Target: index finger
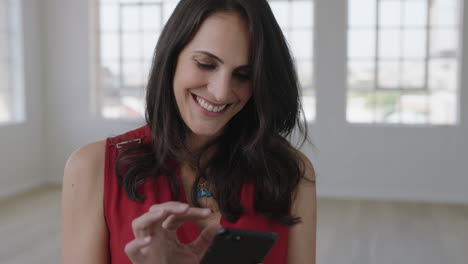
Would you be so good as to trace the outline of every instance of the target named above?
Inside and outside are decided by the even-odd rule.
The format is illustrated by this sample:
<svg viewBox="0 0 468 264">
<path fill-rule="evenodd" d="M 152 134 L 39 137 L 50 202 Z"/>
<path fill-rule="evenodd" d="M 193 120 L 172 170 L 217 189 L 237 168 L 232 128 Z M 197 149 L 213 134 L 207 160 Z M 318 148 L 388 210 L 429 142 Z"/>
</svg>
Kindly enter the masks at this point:
<svg viewBox="0 0 468 264">
<path fill-rule="evenodd" d="M 172 210 L 179 210 L 183 211 L 189 208 L 189 206 L 187 203 L 183 203 L 174 201 L 170 201 L 168 202 L 157 204 L 152 205 L 149 209 L 149 213 L 150 212 L 167 209 Z"/>
<path fill-rule="evenodd" d="M 189 209 L 188 204 L 179 203 L 175 202 L 168 202 L 170 203 L 159 204 L 152 207 L 149 211 L 137 218 L 132 221 L 132 228 L 135 238 L 140 238 L 151 235 L 154 229 L 154 225 L 158 225 L 159 224 L 166 219 L 168 215 L 173 214 L 178 214 L 183 213 Z M 151 209 L 154 208 L 152 211 Z"/>
</svg>

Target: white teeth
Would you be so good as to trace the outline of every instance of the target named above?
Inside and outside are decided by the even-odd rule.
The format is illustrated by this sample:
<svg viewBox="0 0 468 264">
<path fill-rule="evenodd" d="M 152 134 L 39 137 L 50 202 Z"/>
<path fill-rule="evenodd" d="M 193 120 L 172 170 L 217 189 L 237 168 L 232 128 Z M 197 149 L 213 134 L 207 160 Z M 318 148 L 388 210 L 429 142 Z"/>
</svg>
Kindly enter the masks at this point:
<svg viewBox="0 0 468 264">
<path fill-rule="evenodd" d="M 201 98 L 197 96 L 196 95 L 196 99 L 199 104 L 205 109 L 211 112 L 219 112 L 223 110 L 224 110 L 227 105 L 227 104 L 220 106 L 214 106 L 210 104 Z"/>
</svg>

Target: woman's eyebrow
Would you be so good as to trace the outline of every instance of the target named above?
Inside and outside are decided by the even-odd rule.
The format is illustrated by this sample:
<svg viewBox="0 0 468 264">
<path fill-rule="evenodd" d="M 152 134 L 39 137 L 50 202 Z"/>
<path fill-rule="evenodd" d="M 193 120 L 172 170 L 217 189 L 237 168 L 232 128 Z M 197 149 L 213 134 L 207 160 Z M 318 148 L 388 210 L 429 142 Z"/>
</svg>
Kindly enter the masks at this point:
<svg viewBox="0 0 468 264">
<path fill-rule="evenodd" d="M 213 54 L 209 52 L 200 50 L 194 51 L 197 53 L 201 53 L 206 55 L 218 61 L 222 64 L 224 64 L 224 61 L 220 58 Z M 237 69 L 251 68 L 250 67 L 250 65 L 244 65 L 237 67 Z"/>
</svg>

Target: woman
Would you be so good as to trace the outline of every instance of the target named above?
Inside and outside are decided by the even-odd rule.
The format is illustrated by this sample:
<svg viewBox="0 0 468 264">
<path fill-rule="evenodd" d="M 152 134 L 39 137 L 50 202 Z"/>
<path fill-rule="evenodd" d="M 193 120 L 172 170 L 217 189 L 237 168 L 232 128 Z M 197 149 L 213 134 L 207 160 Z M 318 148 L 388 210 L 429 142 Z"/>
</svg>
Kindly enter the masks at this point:
<svg viewBox="0 0 468 264">
<path fill-rule="evenodd" d="M 84 146 L 72 154 L 65 167 L 63 189 L 63 263 L 199 263 L 219 226 L 277 232 L 277 242 L 263 263 L 315 263 L 316 203 L 314 170 L 309 160 L 285 139 L 299 122 L 300 105 L 297 80 L 290 54 L 283 36 L 266 0 L 181 0 L 167 23 L 157 44 L 146 97 L 146 121 L 147 125 L 119 136 Z"/>
</svg>

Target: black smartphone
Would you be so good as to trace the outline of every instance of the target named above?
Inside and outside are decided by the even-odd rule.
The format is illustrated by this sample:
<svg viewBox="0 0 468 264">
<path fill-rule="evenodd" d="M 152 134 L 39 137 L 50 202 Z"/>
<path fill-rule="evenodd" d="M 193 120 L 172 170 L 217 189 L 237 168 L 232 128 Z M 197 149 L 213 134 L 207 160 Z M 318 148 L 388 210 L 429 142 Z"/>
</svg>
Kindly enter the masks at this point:
<svg viewBox="0 0 468 264">
<path fill-rule="evenodd" d="M 255 231 L 240 229 L 224 228 L 220 228 L 217 233 L 210 247 L 203 258 L 200 264 L 221 264 L 219 263 L 228 264 L 256 264 L 261 263 L 276 241 L 277 237 L 277 233 L 269 232 Z"/>
</svg>

